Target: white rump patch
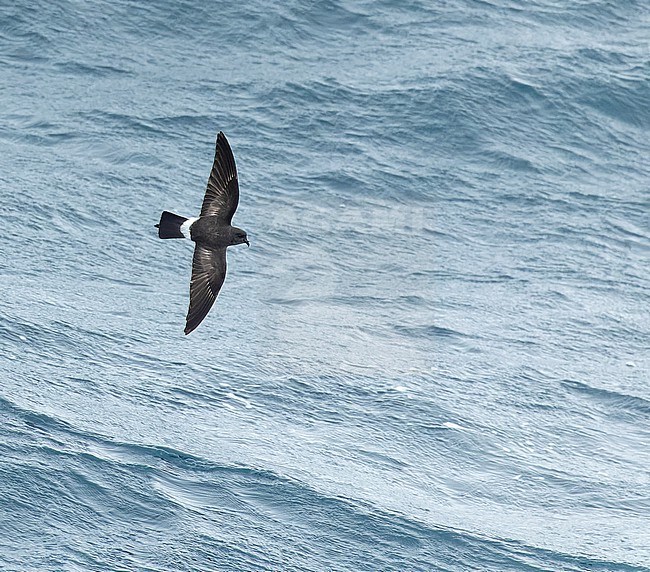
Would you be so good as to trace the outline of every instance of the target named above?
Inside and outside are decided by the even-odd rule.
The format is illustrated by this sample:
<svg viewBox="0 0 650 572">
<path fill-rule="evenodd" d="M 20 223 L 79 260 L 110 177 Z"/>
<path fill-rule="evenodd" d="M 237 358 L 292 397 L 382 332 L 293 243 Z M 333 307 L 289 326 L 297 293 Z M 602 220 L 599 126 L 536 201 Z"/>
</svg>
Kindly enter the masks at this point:
<svg viewBox="0 0 650 572">
<path fill-rule="evenodd" d="M 190 228 L 194 222 L 195 222 L 199 219 L 197 218 L 190 218 L 184 222 L 180 227 L 181 232 L 187 239 L 191 239 Z"/>
</svg>

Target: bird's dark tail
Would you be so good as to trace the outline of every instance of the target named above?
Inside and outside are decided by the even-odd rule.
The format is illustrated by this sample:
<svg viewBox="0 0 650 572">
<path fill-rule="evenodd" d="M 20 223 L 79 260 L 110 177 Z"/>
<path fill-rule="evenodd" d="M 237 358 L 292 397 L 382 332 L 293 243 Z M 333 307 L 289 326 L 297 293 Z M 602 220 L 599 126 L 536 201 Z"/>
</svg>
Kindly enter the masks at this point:
<svg viewBox="0 0 650 572">
<path fill-rule="evenodd" d="M 159 238 L 163 239 L 176 238 L 186 238 L 181 231 L 181 225 L 189 219 L 186 218 L 167 211 L 163 211 L 159 224 L 155 225 L 159 230 L 158 232 Z"/>
</svg>

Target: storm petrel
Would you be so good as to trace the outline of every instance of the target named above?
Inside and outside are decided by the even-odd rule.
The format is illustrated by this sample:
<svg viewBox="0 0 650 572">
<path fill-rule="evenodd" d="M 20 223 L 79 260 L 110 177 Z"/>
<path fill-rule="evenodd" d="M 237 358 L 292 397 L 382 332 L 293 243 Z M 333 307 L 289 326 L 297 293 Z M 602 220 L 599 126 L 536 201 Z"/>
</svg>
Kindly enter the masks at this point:
<svg viewBox="0 0 650 572">
<path fill-rule="evenodd" d="M 238 205 L 239 197 L 238 179 L 235 162 L 230 146 L 223 132 L 218 132 L 215 156 L 199 218 L 186 218 L 166 211 L 162 213 L 159 224 L 155 225 L 159 230 L 158 234 L 161 239 L 178 238 L 186 238 L 195 242 L 190 287 L 190 301 L 184 331 L 186 335 L 193 331 L 204 319 L 213 305 L 225 279 L 226 271 L 226 248 L 230 246 L 244 243 L 249 247 L 249 243 L 246 231 L 230 225 Z"/>
</svg>

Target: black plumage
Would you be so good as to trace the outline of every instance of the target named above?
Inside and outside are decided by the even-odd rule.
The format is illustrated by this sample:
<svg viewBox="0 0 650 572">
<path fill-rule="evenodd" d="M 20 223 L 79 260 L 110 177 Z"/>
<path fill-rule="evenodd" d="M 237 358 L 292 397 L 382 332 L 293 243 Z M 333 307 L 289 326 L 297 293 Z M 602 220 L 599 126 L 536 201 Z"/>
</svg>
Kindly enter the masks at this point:
<svg viewBox="0 0 650 572">
<path fill-rule="evenodd" d="M 158 224 L 159 238 L 189 238 L 196 243 L 194 252 L 190 288 L 190 303 L 186 319 L 185 334 L 192 332 L 205 318 L 215 301 L 225 279 L 226 271 L 226 250 L 228 246 L 245 243 L 249 245 L 246 232 L 230 224 L 239 202 L 239 191 L 237 171 L 231 148 L 224 134 L 220 131 L 217 137 L 215 156 L 199 218 L 187 218 L 164 211 Z"/>
</svg>

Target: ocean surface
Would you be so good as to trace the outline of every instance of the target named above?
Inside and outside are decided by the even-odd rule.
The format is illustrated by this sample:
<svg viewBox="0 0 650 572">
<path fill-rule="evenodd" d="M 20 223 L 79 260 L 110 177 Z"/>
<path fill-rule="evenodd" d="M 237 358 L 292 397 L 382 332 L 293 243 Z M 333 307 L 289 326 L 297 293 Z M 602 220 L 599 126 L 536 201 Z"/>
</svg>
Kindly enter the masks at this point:
<svg viewBox="0 0 650 572">
<path fill-rule="evenodd" d="M 196 0 L 33 0 L 0 5 L 0 571 L 65 571 L 353 571 L 650 571 L 650 6 L 647 1 L 369 0 L 206 2 Z M 241 199 L 234 223 L 248 231 L 252 246 L 229 248 L 229 273 L 215 307 L 195 333 L 183 336 L 192 252 L 189 241 L 160 241 L 154 227 L 163 209 L 194 217 L 200 209 L 219 129 L 230 139 L 239 171 Z"/>
</svg>

